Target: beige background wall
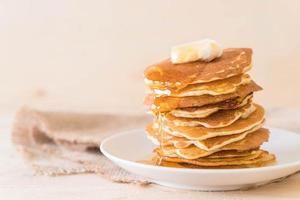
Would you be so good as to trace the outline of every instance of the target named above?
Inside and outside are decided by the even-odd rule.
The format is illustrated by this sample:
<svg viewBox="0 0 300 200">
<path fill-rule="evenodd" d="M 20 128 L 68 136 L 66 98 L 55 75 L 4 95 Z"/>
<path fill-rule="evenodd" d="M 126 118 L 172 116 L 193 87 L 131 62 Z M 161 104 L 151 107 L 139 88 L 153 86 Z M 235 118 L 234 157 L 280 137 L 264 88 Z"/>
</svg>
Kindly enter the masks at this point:
<svg viewBox="0 0 300 200">
<path fill-rule="evenodd" d="M 226 47 L 252 47 L 254 51 L 254 68 L 252 73 L 257 82 L 264 86 L 264 91 L 256 96 L 268 107 L 283 106 L 300 106 L 300 100 L 300 1 L 292 0 L 253 0 L 249 1 L 233 0 L 211 0 L 207 1 L 195 0 L 94 0 L 0 0 L 0 109 L 5 110 L 13 109 L 25 102 L 37 105 L 61 109 L 94 110 L 114 108 L 135 111 L 141 111 L 143 107 L 141 102 L 144 95 L 144 89 L 142 73 L 146 66 L 168 56 L 169 50 L 172 45 L 208 37 L 218 40 Z"/>
</svg>

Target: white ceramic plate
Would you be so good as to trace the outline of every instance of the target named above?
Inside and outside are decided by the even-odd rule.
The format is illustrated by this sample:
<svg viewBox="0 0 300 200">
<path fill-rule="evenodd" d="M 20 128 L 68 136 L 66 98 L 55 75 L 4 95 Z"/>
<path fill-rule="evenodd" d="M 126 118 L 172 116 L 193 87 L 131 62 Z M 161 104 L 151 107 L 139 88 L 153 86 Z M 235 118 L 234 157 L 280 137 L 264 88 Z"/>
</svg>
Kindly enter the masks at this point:
<svg viewBox="0 0 300 200">
<path fill-rule="evenodd" d="M 295 133 L 280 129 L 270 128 L 271 136 L 268 143 L 263 144 L 263 148 L 273 153 L 277 156 L 277 164 L 270 166 L 258 168 L 234 169 L 185 169 L 146 165 L 134 161 L 142 160 L 150 156 L 153 149 L 155 147 L 147 137 L 144 130 L 133 130 L 109 137 L 103 141 L 100 148 L 104 155 L 121 167 L 130 172 L 147 178 L 158 184 L 171 187 L 184 189 L 203 190 L 209 191 L 232 190 L 250 187 L 263 184 L 276 179 L 287 176 L 300 170 L 300 134 Z"/>
</svg>

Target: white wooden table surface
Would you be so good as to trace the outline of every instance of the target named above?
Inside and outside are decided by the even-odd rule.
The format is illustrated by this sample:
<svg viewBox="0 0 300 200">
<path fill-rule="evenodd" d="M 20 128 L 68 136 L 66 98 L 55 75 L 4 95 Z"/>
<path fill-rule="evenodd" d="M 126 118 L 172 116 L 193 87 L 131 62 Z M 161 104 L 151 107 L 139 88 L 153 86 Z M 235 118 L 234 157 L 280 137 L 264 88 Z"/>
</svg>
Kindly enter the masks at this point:
<svg viewBox="0 0 300 200">
<path fill-rule="evenodd" d="M 226 200 L 251 199 L 255 200 L 278 199 L 300 199 L 300 174 L 293 176 L 282 182 L 269 185 L 249 191 L 223 192 L 201 192 L 178 190 L 168 188 L 154 185 L 144 187 L 131 184 L 122 184 L 114 183 L 99 176 L 93 175 L 82 175 L 58 177 L 33 176 L 29 168 L 23 162 L 19 155 L 14 149 L 10 142 L 10 133 L 9 128 L 11 121 L 11 116 L 3 117 L 2 115 L 0 122 L 0 200 L 9 199 L 9 200 L 20 199 L 24 200 L 31 199 L 45 200 L 52 199 L 102 199 L 100 200 L 111 199 L 119 200 L 126 199 L 149 199 L 153 200 L 158 198 L 162 200 L 169 199 L 176 200 L 193 199 Z"/>
</svg>

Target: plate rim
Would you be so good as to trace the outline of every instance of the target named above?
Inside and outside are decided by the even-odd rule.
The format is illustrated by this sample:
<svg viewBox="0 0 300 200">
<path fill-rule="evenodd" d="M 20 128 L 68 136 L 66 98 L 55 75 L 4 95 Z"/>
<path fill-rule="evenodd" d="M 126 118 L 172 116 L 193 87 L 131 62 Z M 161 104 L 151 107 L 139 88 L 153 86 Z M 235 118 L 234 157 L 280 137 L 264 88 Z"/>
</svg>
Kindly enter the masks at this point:
<svg viewBox="0 0 300 200">
<path fill-rule="evenodd" d="M 114 139 L 115 138 L 125 135 L 129 135 L 134 133 L 133 132 L 141 131 L 144 132 L 146 131 L 143 129 L 132 129 L 130 130 L 124 131 L 117 133 L 102 140 L 99 146 L 101 153 L 110 160 L 114 162 L 119 162 L 128 165 L 134 165 L 138 167 L 141 167 L 154 170 L 159 170 L 171 172 L 194 173 L 196 173 L 203 174 L 201 173 L 210 174 L 239 173 L 247 173 L 271 171 L 275 171 L 288 168 L 291 168 L 299 166 L 299 171 L 300 169 L 300 158 L 299 160 L 290 162 L 291 163 L 277 164 L 268 166 L 251 168 L 231 169 L 203 169 L 185 168 L 165 167 L 163 166 L 149 165 L 128 160 L 124 159 L 112 154 L 107 152 L 105 149 L 105 144 Z M 298 133 L 291 131 L 283 129 L 271 127 L 265 127 L 268 128 L 272 133 L 272 129 L 274 131 L 281 131 L 288 132 L 295 135 L 300 138 L 300 133 Z"/>
</svg>

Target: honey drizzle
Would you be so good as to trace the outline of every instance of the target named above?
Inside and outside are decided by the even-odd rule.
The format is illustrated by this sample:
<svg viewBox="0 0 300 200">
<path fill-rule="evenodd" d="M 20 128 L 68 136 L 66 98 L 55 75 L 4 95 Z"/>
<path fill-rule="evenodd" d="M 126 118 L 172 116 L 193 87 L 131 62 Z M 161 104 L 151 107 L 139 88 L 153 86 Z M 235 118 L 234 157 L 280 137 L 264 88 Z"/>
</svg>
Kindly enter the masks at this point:
<svg viewBox="0 0 300 200">
<path fill-rule="evenodd" d="M 165 133 L 163 130 L 165 114 L 159 111 L 158 110 L 157 119 L 159 127 L 158 128 L 158 132 L 160 139 L 159 138 L 160 142 L 159 140 L 160 144 L 159 147 L 161 152 L 163 152 L 164 145 Z M 157 165 L 161 165 L 162 164 L 163 156 L 160 156 L 159 159 L 157 159 L 156 163 Z"/>
<path fill-rule="evenodd" d="M 166 136 L 166 132 L 162 130 L 165 124 L 165 112 L 161 109 L 163 109 L 162 105 L 156 107 L 152 110 L 156 117 L 156 121 L 158 122 L 158 126 L 159 144 L 160 142 L 159 146 L 160 152 L 164 153 L 164 147 L 166 140 L 165 141 Z M 185 87 L 186 86 L 182 83 L 181 82 L 179 86 L 178 84 L 173 90 L 170 90 L 171 94 L 170 95 L 174 94 L 175 92 L 181 88 Z M 164 157 L 161 154 L 158 159 L 155 162 L 156 165 L 162 165 L 162 162 Z M 168 86 L 167 89 L 169 89 Z M 156 95 L 155 99 L 157 97 Z"/>
</svg>

